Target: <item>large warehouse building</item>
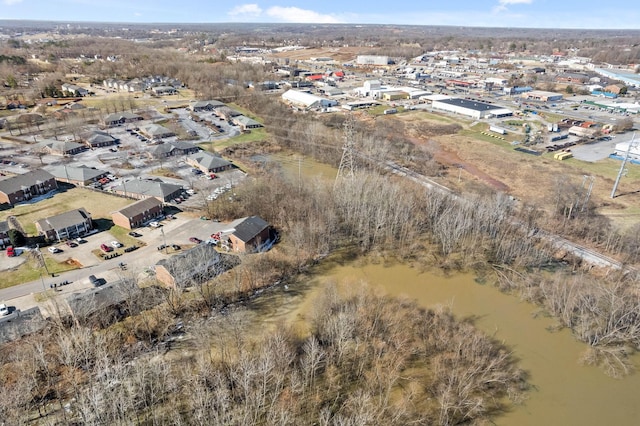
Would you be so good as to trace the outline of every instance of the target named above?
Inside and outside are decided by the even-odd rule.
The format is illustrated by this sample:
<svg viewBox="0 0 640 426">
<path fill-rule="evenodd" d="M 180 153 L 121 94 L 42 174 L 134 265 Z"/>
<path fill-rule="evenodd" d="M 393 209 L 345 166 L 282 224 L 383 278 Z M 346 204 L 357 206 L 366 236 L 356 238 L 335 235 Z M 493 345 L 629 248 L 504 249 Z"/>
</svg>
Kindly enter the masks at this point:
<svg viewBox="0 0 640 426">
<path fill-rule="evenodd" d="M 480 102 L 466 99 L 454 98 L 445 99 L 433 100 L 432 104 L 432 108 L 435 109 L 463 115 L 476 119 L 511 116 L 513 112 L 506 108 L 499 106 Z"/>
<path fill-rule="evenodd" d="M 389 56 L 366 55 L 358 55 L 356 61 L 357 65 L 387 66 L 391 63 Z"/>
<path fill-rule="evenodd" d="M 289 90 L 282 95 L 282 99 L 286 102 L 298 107 L 306 109 L 325 108 L 335 106 L 339 103 L 334 100 L 320 97 L 307 92 L 305 92 L 294 90 Z"/>
</svg>

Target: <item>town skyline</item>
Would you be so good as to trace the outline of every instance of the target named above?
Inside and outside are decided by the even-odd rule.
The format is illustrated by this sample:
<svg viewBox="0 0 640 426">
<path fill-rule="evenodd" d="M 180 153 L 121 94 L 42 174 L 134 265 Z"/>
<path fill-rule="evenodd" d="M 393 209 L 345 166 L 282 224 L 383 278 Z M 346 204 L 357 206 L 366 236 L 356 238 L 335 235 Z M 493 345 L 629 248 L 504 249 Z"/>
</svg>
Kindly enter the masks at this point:
<svg viewBox="0 0 640 426">
<path fill-rule="evenodd" d="M 52 2 L 43 0 L 3 0 L 3 9 L 0 13 L 0 20 L 33 20 L 73 22 L 170 23 L 285 23 L 340 24 L 438 25 L 474 27 L 600 29 L 639 29 L 640 8 L 629 8 L 629 2 L 613 0 L 604 4 L 591 1 L 576 1 L 552 2 L 545 0 L 489 0 L 479 1 L 461 0 L 454 4 L 445 2 L 425 5 L 414 0 L 403 3 L 402 7 L 389 2 L 377 2 L 373 4 L 359 0 L 348 2 L 327 1 L 311 5 L 297 1 L 266 0 L 257 2 L 234 2 L 223 4 L 206 4 L 192 0 L 184 0 L 177 9 L 175 3 L 166 0 L 129 2 L 118 0 L 107 3 L 91 0 L 60 0 Z"/>
</svg>

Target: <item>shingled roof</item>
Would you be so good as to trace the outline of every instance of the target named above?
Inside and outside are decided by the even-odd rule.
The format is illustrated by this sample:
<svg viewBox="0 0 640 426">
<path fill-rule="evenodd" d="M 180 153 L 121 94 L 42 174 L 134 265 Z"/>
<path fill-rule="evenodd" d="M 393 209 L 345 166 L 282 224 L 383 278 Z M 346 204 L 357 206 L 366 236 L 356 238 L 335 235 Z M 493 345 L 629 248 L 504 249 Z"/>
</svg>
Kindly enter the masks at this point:
<svg viewBox="0 0 640 426">
<path fill-rule="evenodd" d="M 52 174 L 42 169 L 35 170 L 0 181 L 0 192 L 7 194 L 12 194 L 18 192 L 24 187 L 30 187 L 35 184 L 44 182 L 55 178 Z"/>
</svg>

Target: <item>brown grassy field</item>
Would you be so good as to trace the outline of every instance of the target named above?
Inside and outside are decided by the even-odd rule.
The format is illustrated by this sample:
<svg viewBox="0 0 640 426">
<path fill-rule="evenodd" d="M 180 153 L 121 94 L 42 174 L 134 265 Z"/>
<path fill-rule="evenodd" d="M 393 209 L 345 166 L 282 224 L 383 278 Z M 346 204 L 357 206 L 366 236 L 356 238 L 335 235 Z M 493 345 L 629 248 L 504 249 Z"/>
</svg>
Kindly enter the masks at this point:
<svg viewBox="0 0 640 426">
<path fill-rule="evenodd" d="M 535 156 L 515 151 L 508 141 L 502 141 L 482 135 L 477 127 L 470 128 L 470 120 L 454 120 L 465 128 L 457 134 L 436 136 L 425 138 L 416 133 L 413 139 L 415 143 L 430 148 L 438 161 L 451 167 L 450 171 L 445 178 L 447 187 L 463 189 L 466 185 L 476 186 L 480 184 L 503 190 L 521 200 L 534 202 L 539 205 L 546 205 L 553 194 L 556 181 L 565 177 L 575 184 L 580 185 L 584 175 L 594 176 L 595 180 L 591 200 L 596 204 L 599 213 L 608 216 L 617 226 L 626 227 L 637 222 L 640 212 L 640 191 L 638 187 L 640 180 L 640 167 L 629 164 L 627 176 L 621 180 L 615 200 L 609 197 L 621 163 L 610 159 L 606 159 L 593 163 L 572 159 L 561 162 L 553 159 L 551 154 Z M 397 116 L 410 126 L 415 126 L 422 120 L 433 124 L 438 122 L 437 114 L 421 113 L 403 117 Z M 463 165 L 463 169 L 458 171 L 457 164 Z M 448 121 L 439 121 L 442 125 Z"/>
<path fill-rule="evenodd" d="M 111 219 L 110 213 L 132 203 L 131 200 L 107 194 L 80 188 L 73 188 L 64 192 L 58 193 L 51 198 L 31 204 L 18 206 L 11 209 L 0 212 L 0 220 L 5 220 L 10 215 L 16 216 L 28 234 L 35 234 L 35 222 L 41 219 L 75 209 L 83 207 L 91 214 L 94 219 L 106 218 Z"/>
</svg>

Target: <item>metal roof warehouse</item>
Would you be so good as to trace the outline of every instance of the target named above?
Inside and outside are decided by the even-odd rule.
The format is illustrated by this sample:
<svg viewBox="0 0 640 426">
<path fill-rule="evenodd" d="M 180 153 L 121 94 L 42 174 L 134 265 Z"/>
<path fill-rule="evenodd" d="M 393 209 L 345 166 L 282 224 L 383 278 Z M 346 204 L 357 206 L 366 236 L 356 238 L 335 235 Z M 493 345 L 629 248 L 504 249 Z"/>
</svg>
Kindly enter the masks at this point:
<svg viewBox="0 0 640 426">
<path fill-rule="evenodd" d="M 468 116 L 477 119 L 492 117 L 501 117 L 510 116 L 514 113 L 506 108 L 477 101 L 457 98 L 452 98 L 446 99 L 433 100 L 432 105 L 433 109 L 436 109 L 459 114 Z"/>
</svg>

